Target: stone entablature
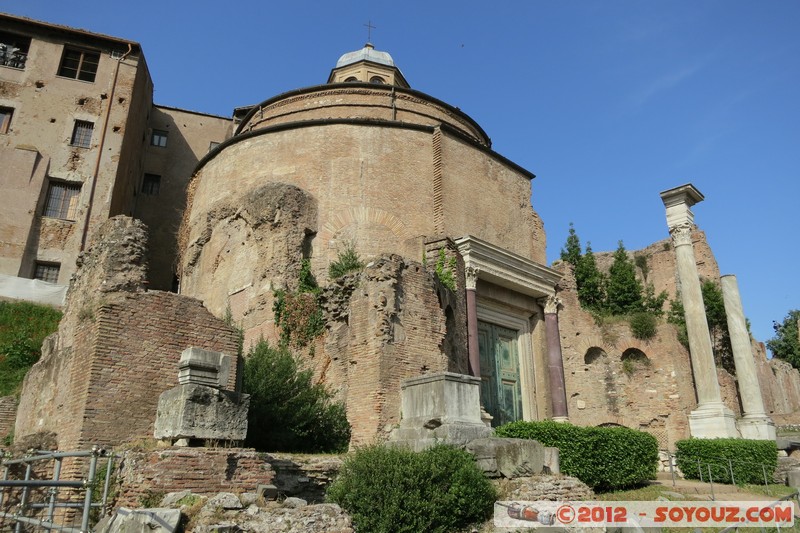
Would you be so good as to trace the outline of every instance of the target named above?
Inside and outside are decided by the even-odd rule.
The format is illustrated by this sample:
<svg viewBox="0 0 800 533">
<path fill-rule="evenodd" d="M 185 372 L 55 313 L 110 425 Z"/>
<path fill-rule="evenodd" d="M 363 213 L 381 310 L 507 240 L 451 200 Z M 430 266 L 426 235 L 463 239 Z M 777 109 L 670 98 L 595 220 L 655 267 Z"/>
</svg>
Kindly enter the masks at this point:
<svg viewBox="0 0 800 533">
<path fill-rule="evenodd" d="M 459 252 L 464 260 L 467 278 L 467 284 L 474 284 L 479 279 L 484 280 L 519 293 L 538 298 L 555 295 L 555 289 L 561 278 L 561 273 L 492 244 L 472 236 L 467 236 L 454 240 Z"/>
<path fill-rule="evenodd" d="M 236 135 L 282 124 L 323 119 L 369 119 L 432 126 L 447 124 L 482 146 L 491 147 L 491 141 L 482 128 L 467 115 L 453 107 L 422 92 L 395 86 L 364 83 L 344 83 L 316 86 L 292 91 L 269 99 L 254 107 L 238 127 Z"/>
</svg>

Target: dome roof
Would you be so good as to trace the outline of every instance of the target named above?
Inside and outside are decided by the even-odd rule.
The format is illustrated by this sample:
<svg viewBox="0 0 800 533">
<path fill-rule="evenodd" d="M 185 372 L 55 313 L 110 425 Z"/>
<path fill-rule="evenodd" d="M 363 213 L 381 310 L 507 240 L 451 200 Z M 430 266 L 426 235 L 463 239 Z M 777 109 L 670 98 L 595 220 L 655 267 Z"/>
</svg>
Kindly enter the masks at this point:
<svg viewBox="0 0 800 533">
<path fill-rule="evenodd" d="M 335 67 L 338 68 L 352 64 L 361 61 L 368 61 L 393 67 L 395 66 L 393 59 L 389 53 L 375 50 L 371 43 L 367 43 L 362 49 L 346 53 L 340 57 Z"/>
</svg>

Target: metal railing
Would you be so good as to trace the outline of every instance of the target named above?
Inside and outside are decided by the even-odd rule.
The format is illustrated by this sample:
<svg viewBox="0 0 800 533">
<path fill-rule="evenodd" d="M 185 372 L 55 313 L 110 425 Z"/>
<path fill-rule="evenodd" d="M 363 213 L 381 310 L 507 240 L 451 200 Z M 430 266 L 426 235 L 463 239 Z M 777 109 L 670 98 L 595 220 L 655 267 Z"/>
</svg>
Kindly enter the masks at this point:
<svg viewBox="0 0 800 533">
<path fill-rule="evenodd" d="M 798 505 L 800 505 L 800 494 L 796 491 L 793 493 L 783 497 L 771 503 L 768 507 L 773 507 L 784 501 L 796 500 L 794 503 L 796 510 Z M 728 533 L 737 531 L 744 526 L 733 525 L 721 530 L 720 533 Z M 759 528 L 761 532 L 776 531 L 780 531 L 782 526 L 776 525 L 774 528 L 770 527 L 760 526 Z M 789 530 L 793 529 L 794 525 L 784 528 Z M 795 518 L 795 523 L 797 523 L 797 518 Z"/>
<path fill-rule="evenodd" d="M 50 530 L 79 533 L 89 531 L 90 516 L 92 508 L 98 508 L 105 511 L 112 476 L 114 456 L 95 445 L 91 450 L 68 452 L 35 452 L 18 459 L 6 459 L 2 461 L 3 477 L 0 481 L 0 524 L 5 518 L 15 522 L 14 533 L 22 533 L 24 524 L 28 524 Z M 65 480 L 61 478 L 63 460 L 68 458 L 89 458 L 89 466 L 86 478 L 78 480 Z M 56 509 L 81 509 L 81 524 L 80 528 L 55 522 Z M 52 479 L 32 479 L 34 466 L 47 461 L 53 461 Z M 99 481 L 97 477 L 98 463 L 100 459 L 106 459 L 105 477 L 103 481 L 101 501 L 92 502 Z M 77 501 L 59 500 L 59 489 L 76 489 L 78 496 Z M 25 467 L 24 479 L 8 479 L 13 466 Z M 19 492 L 19 501 L 15 503 L 13 513 L 4 509 L 14 491 Z M 46 489 L 44 501 L 32 501 L 36 489 Z"/>
<path fill-rule="evenodd" d="M 696 462 L 697 464 L 696 470 L 700 482 L 708 483 L 710 487 L 712 501 L 715 500 L 714 489 L 714 471 L 724 470 L 724 475 L 716 475 L 717 484 L 722 484 L 724 479 L 726 484 L 737 485 L 735 475 L 734 463 L 739 464 L 745 464 L 760 467 L 763 477 L 763 482 L 767 495 L 771 494 L 769 487 L 770 484 L 774 484 L 774 480 L 771 480 L 768 471 L 768 467 L 774 466 L 758 462 L 744 461 L 734 459 L 718 457 L 711 457 L 702 462 L 699 458 Z M 676 459 L 677 455 L 671 452 L 667 452 L 669 460 L 670 475 L 674 487 L 677 474 L 676 468 L 677 464 Z M 726 483 L 729 478 L 730 483 Z"/>
</svg>

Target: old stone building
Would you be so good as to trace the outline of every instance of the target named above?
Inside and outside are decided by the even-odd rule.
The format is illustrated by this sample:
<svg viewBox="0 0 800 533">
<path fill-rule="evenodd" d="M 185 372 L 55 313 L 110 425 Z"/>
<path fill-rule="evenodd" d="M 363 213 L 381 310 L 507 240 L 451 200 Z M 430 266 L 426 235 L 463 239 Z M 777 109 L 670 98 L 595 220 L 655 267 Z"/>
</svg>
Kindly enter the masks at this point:
<svg viewBox="0 0 800 533">
<path fill-rule="evenodd" d="M 152 104 L 153 84 L 139 43 L 0 13 L 0 186 L 4 191 L 0 212 L 0 273 L 7 288 L 27 277 L 66 286 L 75 269 L 75 260 L 89 242 L 100 223 L 117 214 L 134 215 L 153 227 L 150 286 L 168 290 L 173 284 L 175 236 L 185 195 L 186 182 L 194 166 L 213 144 L 225 140 L 233 122 L 229 119 Z"/>
<path fill-rule="evenodd" d="M 63 432 L 61 442 L 76 446 L 94 440 L 109 443 L 148 435 L 158 394 L 172 386 L 175 374 L 167 369 L 189 343 L 230 353 L 236 349 L 232 330 L 219 320 L 226 316 L 243 329 L 246 347 L 262 337 L 275 343 L 286 331 L 276 323 L 276 306 L 299 320 L 320 312 L 325 326 L 292 346 L 305 363 L 346 405 L 355 445 L 386 437 L 399 421 L 401 381 L 428 373 L 448 371 L 481 377 L 481 400 L 494 425 L 516 420 L 567 419 L 580 424 L 620 424 L 653 432 L 665 448 L 689 434 L 689 413 L 698 406 L 688 351 L 678 343 L 673 326 L 661 325 L 657 339 L 646 343 L 632 338 L 625 324 L 601 328 L 579 305 L 570 272 L 546 267 L 544 226 L 531 204 L 531 173 L 493 150 L 488 134 L 463 111 L 412 88 L 390 55 L 367 46 L 341 56 L 324 84 L 291 91 L 235 110 L 231 119 L 154 105 L 148 68 L 137 43 L 2 14 L 0 30 L 0 161 L 0 182 L 9 193 L 0 200 L 0 275 L 66 283 L 81 259 L 60 331 L 26 381 L 16 424 L 17 438 L 41 430 Z M 800 376 L 766 371 L 763 360 L 758 371 L 772 413 L 792 414 L 800 404 Z M 651 282 L 675 295 L 675 259 L 658 243 L 649 252 Z M 80 295 L 80 286 L 95 288 L 116 277 L 127 249 L 135 249 L 134 274 L 99 300 Z M 328 266 L 353 249 L 365 263 L 360 271 L 330 280 Z M 696 268 L 709 277 L 720 277 L 712 253 L 695 233 Z M 734 377 L 719 373 L 722 398 L 732 413 L 741 413 Z M 322 287 L 314 302 L 293 296 L 310 273 Z M 624 371 L 625 361 L 650 361 L 636 376 Z M 114 215 L 131 215 L 149 226 L 149 247 L 142 225 Z M 126 410 L 134 401 L 146 407 L 134 416 Z M 109 274 L 102 265 L 105 256 L 116 257 Z M 81 417 L 73 426 L 64 417 Z"/>
</svg>

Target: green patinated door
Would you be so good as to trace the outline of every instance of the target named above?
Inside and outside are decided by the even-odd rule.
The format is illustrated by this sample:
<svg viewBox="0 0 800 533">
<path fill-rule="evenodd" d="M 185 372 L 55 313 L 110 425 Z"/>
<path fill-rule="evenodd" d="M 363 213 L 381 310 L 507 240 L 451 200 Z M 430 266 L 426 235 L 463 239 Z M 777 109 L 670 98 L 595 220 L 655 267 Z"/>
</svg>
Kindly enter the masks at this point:
<svg viewBox="0 0 800 533">
<path fill-rule="evenodd" d="M 497 325 L 479 321 L 478 326 L 478 333 L 480 360 L 481 384 L 481 400 L 484 408 L 493 418 L 492 425 L 497 426 L 510 422 L 522 419 L 522 408 L 519 363 L 517 344 L 517 332 Z"/>
</svg>

